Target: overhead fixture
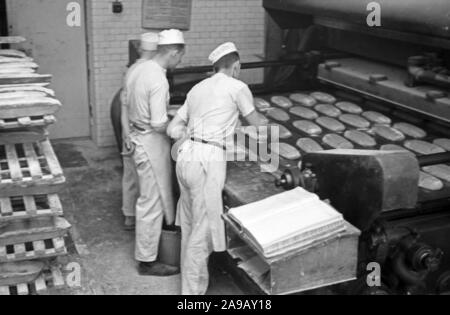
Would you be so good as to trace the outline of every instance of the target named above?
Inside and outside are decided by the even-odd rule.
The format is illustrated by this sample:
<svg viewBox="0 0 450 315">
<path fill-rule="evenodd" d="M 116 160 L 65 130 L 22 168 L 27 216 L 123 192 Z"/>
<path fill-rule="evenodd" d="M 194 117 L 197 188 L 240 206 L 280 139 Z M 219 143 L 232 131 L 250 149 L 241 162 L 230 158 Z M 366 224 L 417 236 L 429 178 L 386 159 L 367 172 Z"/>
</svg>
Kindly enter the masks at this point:
<svg viewBox="0 0 450 315">
<path fill-rule="evenodd" d="M 118 14 L 122 13 L 123 11 L 123 3 L 119 0 L 115 0 L 112 5 L 112 7 L 113 13 Z"/>
</svg>

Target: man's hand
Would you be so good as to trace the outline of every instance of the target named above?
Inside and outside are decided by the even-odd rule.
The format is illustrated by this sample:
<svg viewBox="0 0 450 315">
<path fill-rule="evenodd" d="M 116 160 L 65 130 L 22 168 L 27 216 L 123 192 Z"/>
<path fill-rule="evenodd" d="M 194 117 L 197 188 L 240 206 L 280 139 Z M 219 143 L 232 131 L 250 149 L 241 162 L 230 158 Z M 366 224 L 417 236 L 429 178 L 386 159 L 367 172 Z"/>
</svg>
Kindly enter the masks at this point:
<svg viewBox="0 0 450 315">
<path fill-rule="evenodd" d="M 135 149 L 135 145 L 131 140 L 130 136 L 128 135 L 123 137 L 124 141 L 124 145 L 126 152 L 121 153 L 124 155 L 131 155 L 133 154 Z"/>
</svg>

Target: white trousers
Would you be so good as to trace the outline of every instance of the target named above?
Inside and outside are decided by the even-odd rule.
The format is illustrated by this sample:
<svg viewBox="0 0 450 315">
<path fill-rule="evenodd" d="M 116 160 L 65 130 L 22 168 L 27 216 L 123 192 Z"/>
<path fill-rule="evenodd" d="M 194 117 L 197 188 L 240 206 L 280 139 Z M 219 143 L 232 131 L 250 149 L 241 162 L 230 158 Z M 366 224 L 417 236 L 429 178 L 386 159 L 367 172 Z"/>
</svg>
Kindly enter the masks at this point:
<svg viewBox="0 0 450 315">
<path fill-rule="evenodd" d="M 137 172 L 135 163 L 133 157 L 129 156 L 123 156 L 123 167 L 122 190 L 122 210 L 125 217 L 136 217 L 136 203 L 139 196 L 139 180 Z"/>
<path fill-rule="evenodd" d="M 225 236 L 224 229 L 224 223 L 220 217 L 223 212 L 222 193 L 224 187 L 226 174 L 226 161 L 198 161 L 194 158 L 189 161 L 181 160 L 189 154 L 191 158 L 196 155 L 189 150 L 202 150 L 205 146 L 201 144 L 192 146 L 188 145 L 183 149 L 187 151 L 180 153 L 180 159 L 177 163 L 177 175 L 180 186 L 181 195 L 178 205 L 178 214 L 177 223 L 181 226 L 182 232 L 181 270 L 183 295 L 205 295 L 209 284 L 208 260 L 213 251 L 224 251 Z"/>
<path fill-rule="evenodd" d="M 139 179 L 140 195 L 136 204 L 136 236 L 135 257 L 138 262 L 153 262 L 157 260 L 158 252 L 164 217 L 164 206 L 160 195 L 160 191 L 157 183 L 155 179 L 155 174 L 146 151 L 142 145 L 137 143 L 134 158 Z"/>
</svg>

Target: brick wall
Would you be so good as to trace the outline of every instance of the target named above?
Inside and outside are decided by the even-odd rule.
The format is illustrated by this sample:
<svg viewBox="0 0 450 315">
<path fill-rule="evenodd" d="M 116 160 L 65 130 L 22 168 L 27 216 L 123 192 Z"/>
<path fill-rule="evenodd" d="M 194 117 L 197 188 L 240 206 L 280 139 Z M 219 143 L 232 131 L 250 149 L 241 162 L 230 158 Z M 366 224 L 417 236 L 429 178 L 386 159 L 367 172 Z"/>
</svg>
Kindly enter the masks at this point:
<svg viewBox="0 0 450 315">
<path fill-rule="evenodd" d="M 111 8 L 111 1 L 101 0 L 89 0 L 87 4 L 87 15 L 89 46 L 90 90 L 90 99 L 93 117 L 92 128 L 94 141 L 100 146 L 113 145 L 114 139 L 109 114 L 110 103 L 114 95 L 121 86 L 122 78 L 128 59 L 128 40 L 137 38 L 144 31 L 141 27 L 141 12 L 142 0 L 130 0 L 124 1 L 124 13 L 117 15 L 113 14 Z M 225 41 L 234 41 L 240 49 L 243 61 L 257 61 L 264 57 L 264 11 L 262 7 L 262 0 L 193 0 L 191 28 L 185 35 L 188 46 L 183 65 L 207 65 L 207 56 L 217 45 Z M 243 73 L 242 79 L 249 83 L 254 83 L 262 80 L 262 70 L 250 70 Z"/>
</svg>

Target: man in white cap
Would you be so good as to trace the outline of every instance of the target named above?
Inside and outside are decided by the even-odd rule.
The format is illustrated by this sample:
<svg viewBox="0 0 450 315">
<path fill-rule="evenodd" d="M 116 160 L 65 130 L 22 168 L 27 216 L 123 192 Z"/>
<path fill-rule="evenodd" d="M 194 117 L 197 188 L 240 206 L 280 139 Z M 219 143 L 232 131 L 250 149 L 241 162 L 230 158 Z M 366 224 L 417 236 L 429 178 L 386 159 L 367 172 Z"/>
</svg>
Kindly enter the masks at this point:
<svg viewBox="0 0 450 315">
<path fill-rule="evenodd" d="M 159 41 L 159 35 L 156 33 L 146 33 L 141 35 L 139 51 L 140 57 L 128 70 L 125 76 L 123 87 L 121 94 L 121 100 L 122 106 L 121 110 L 122 136 L 124 140 L 123 159 L 122 201 L 122 210 L 125 217 L 125 222 L 124 224 L 125 230 L 134 230 L 135 226 L 135 218 L 136 202 L 139 196 L 139 182 L 135 164 L 132 156 L 133 154 L 134 146 L 131 142 L 130 137 L 130 127 L 128 109 L 129 105 L 128 100 L 128 87 L 133 81 L 136 68 L 143 62 L 147 61 L 153 58 L 156 53 Z"/>
<path fill-rule="evenodd" d="M 173 225 L 175 220 L 175 210 L 172 186 L 172 163 L 170 154 L 171 148 L 170 138 L 166 134 L 166 129 L 169 122 L 167 112 L 170 98 L 169 85 L 166 75 L 167 69 L 173 69 L 180 63 L 185 50 L 185 43 L 183 35 L 179 30 L 168 30 L 160 33 L 159 38 L 158 50 L 153 58 L 138 65 L 133 76 L 128 85 L 129 103 L 129 119 L 132 131 L 130 137 L 131 141 L 135 146 L 133 157 L 136 165 L 139 179 L 140 193 L 136 206 L 136 242 L 135 257 L 139 264 L 138 269 L 140 275 L 151 276 L 170 276 L 178 273 L 180 269 L 163 264 L 158 261 L 158 251 L 164 219 L 167 225 Z"/>
<path fill-rule="evenodd" d="M 255 110 L 253 96 L 248 86 L 238 79 L 240 72 L 240 58 L 236 46 L 232 43 L 225 43 L 212 52 L 209 59 L 213 63 L 216 74 L 195 86 L 188 95 L 186 102 L 168 128 L 168 133 L 174 140 L 184 139 L 185 141 L 178 150 L 177 173 L 181 191 L 181 196 L 178 206 L 177 223 L 182 229 L 182 264 L 181 268 L 182 280 L 182 295 L 205 295 L 209 284 L 208 261 L 212 252 L 222 252 L 226 250 L 225 233 L 225 227 L 221 216 L 223 212 L 222 192 L 225 184 L 226 174 L 226 159 L 224 150 L 228 147 L 227 140 L 232 140 L 238 122 L 239 114 L 246 118 L 249 124 L 258 127 L 263 125 L 258 114 Z"/>
</svg>

